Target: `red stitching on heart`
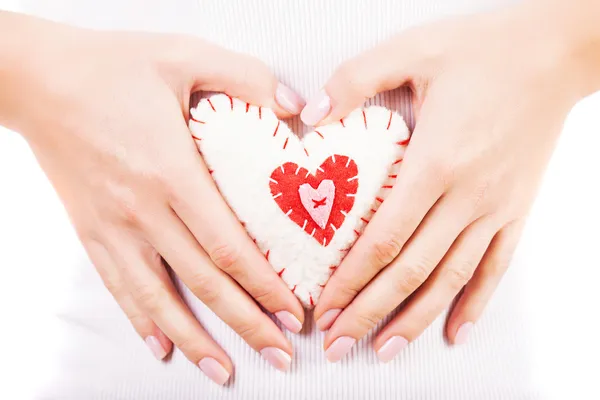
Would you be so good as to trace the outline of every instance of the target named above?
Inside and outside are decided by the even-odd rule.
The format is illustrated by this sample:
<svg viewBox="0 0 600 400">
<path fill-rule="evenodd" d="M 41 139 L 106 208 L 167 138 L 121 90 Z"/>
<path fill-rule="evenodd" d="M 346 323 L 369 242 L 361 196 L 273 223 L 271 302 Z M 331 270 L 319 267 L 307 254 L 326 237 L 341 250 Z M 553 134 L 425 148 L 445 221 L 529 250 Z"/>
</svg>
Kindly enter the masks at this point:
<svg viewBox="0 0 600 400">
<path fill-rule="evenodd" d="M 365 111 L 363 109 L 362 113 L 364 122 L 365 129 L 368 129 L 367 124 L 367 120 Z"/>
<path fill-rule="evenodd" d="M 280 126 L 280 121 L 278 121 L 277 125 L 273 134 L 273 137 L 275 137 L 277 133 Z"/>
<path fill-rule="evenodd" d="M 390 189 L 394 187 L 391 185 L 384 185 L 383 184 L 382 189 Z"/>
<path fill-rule="evenodd" d="M 393 174 L 395 175 L 388 175 L 388 178 L 393 178 L 393 179 L 397 178 L 397 175 Z"/>
<path fill-rule="evenodd" d="M 398 159 L 391 165 L 395 165 L 398 164 L 404 160 L 401 158 L 399 159 Z"/>
<path fill-rule="evenodd" d="M 193 139 L 199 141 L 203 140 L 202 139 L 196 136 L 192 133 L 192 135 L 191 133 Z"/>
<path fill-rule="evenodd" d="M 246 103 L 246 113 L 250 112 L 249 111 L 250 104 L 248 103 Z"/>
<path fill-rule="evenodd" d="M 288 143 L 289 137 L 287 137 L 283 146 L 283 149 L 286 149 Z"/>
<path fill-rule="evenodd" d="M 394 112 L 390 111 L 389 121 L 388 122 L 386 130 L 389 130 L 391 125 L 393 113 Z"/>
<path fill-rule="evenodd" d="M 258 113 L 259 119 L 262 119 L 262 107 L 259 106 Z"/>
<path fill-rule="evenodd" d="M 347 215 L 354 205 L 354 197 L 358 189 L 358 168 L 355 162 L 346 156 L 336 155 L 326 159 L 312 176 L 308 170 L 290 162 L 284 164 L 274 170 L 270 178 L 270 187 L 273 198 L 280 208 L 290 219 L 321 244 L 326 247 L 331 242 L 336 231 L 344 222 Z M 316 189 L 325 179 L 334 181 L 335 187 L 335 194 L 329 218 L 324 228 L 319 227 L 302 204 L 298 188 L 305 183 Z M 344 168 L 336 168 L 336 163 L 339 159 Z"/>
<path fill-rule="evenodd" d="M 197 123 L 204 124 L 205 124 L 205 122 L 197 119 L 193 117 L 193 114 L 192 116 L 190 112 L 190 119 L 195 122 Z"/>
<path fill-rule="evenodd" d="M 267 261 L 269 260 L 270 250 L 267 250 L 266 255 L 265 253 L 265 257 Z"/>
<path fill-rule="evenodd" d="M 344 118 L 340 119 L 340 124 L 341 122 L 342 127 L 345 127 L 344 120 L 342 119 Z"/>
<path fill-rule="evenodd" d="M 320 132 L 315 130 L 315 132 L 320 138 L 324 139 L 324 137 Z"/>
<path fill-rule="evenodd" d="M 398 142 L 395 144 L 401 145 L 399 146 L 404 146 L 408 145 L 410 141 L 410 137 L 406 139 Z"/>
<path fill-rule="evenodd" d="M 233 111 L 233 98 L 231 96 L 227 95 L 228 99 L 229 97 L 231 107 L 231 111 Z"/>
<path fill-rule="evenodd" d="M 282 277 L 283 273 L 285 272 L 286 268 L 282 268 L 278 273 L 279 277 Z"/>
<path fill-rule="evenodd" d="M 207 99 L 207 101 L 212 109 L 212 110 L 216 112 L 216 110 L 213 104 L 210 99 Z"/>
</svg>

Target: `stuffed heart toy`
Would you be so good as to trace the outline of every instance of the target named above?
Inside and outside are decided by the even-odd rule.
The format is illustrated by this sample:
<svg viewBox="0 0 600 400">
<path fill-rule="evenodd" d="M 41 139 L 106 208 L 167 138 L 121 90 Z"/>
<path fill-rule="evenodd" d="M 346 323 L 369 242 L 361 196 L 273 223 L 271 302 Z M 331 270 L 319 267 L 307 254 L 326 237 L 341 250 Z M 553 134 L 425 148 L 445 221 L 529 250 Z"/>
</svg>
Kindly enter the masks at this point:
<svg viewBox="0 0 600 400">
<path fill-rule="evenodd" d="M 409 139 L 409 131 L 401 116 L 382 107 L 370 107 L 364 110 L 357 110 L 337 123 L 321 127 L 300 139 L 268 109 L 256 107 L 224 95 L 217 95 L 201 101 L 191 112 L 190 127 L 195 141 L 222 195 L 275 270 L 307 308 L 315 305 L 326 282 L 359 236 L 393 184 Z"/>
</svg>

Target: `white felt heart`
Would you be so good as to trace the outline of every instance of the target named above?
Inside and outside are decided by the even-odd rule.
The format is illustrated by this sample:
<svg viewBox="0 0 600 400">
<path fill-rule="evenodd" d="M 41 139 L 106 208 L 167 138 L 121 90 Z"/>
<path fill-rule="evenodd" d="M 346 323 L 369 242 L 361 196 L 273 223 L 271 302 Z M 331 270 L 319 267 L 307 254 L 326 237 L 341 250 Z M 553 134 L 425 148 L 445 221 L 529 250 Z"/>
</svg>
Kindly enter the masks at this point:
<svg viewBox="0 0 600 400">
<path fill-rule="evenodd" d="M 341 121 L 318 129 L 300 139 L 268 109 L 252 106 L 224 95 L 217 95 L 202 100 L 191 113 L 190 127 L 198 147 L 222 195 L 280 276 L 307 307 L 315 306 L 324 285 L 354 243 L 393 184 L 409 138 L 409 131 L 401 116 L 382 107 L 370 107 L 364 110 L 357 110 Z"/>
</svg>

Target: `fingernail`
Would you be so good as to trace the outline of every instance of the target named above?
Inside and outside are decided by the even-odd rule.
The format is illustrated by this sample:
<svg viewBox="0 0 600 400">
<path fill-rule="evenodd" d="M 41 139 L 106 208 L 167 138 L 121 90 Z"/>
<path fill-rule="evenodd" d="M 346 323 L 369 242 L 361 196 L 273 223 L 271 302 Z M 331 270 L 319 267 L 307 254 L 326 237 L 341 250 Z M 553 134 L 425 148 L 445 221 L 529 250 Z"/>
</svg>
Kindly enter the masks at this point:
<svg viewBox="0 0 600 400">
<path fill-rule="evenodd" d="M 394 336 L 387 340 L 385 344 L 377 351 L 377 355 L 380 361 L 385 362 L 389 362 L 401 351 L 408 345 L 408 340 L 401 336 Z"/>
<path fill-rule="evenodd" d="M 279 83 L 275 95 L 275 99 L 278 104 L 287 111 L 295 115 L 301 112 L 304 107 L 306 103 L 299 95 L 289 88 L 283 84 Z"/>
<path fill-rule="evenodd" d="M 200 369 L 204 372 L 206 376 L 219 385 L 224 385 L 228 380 L 230 376 L 229 372 L 216 360 L 210 357 L 204 357 L 198 364 Z"/>
<path fill-rule="evenodd" d="M 301 119 L 303 123 L 309 126 L 313 126 L 317 124 L 321 121 L 330 113 L 331 109 L 331 100 L 324 90 L 321 90 L 317 95 L 310 100 L 304 108 L 301 113 Z"/>
<path fill-rule="evenodd" d="M 279 370 L 284 372 L 288 370 L 291 364 L 291 356 L 282 350 L 274 347 L 267 347 L 260 351 L 261 355 L 274 367 Z"/>
<path fill-rule="evenodd" d="M 167 354 L 166 350 L 163 348 L 159 340 L 154 336 L 149 336 L 145 338 L 145 342 L 152 352 L 153 354 L 159 361 L 163 359 Z"/>
<path fill-rule="evenodd" d="M 280 311 L 275 313 L 275 315 L 288 330 L 294 333 L 299 333 L 302 328 L 302 324 L 294 315 L 287 311 Z"/>
<path fill-rule="evenodd" d="M 333 342 L 326 351 L 326 357 L 329 362 L 336 362 L 340 360 L 351 350 L 352 346 L 356 343 L 356 339 L 350 337 L 344 336 L 340 337 Z"/>
<path fill-rule="evenodd" d="M 470 332 L 473 326 L 473 322 L 466 322 L 461 325 L 457 331 L 457 332 L 454 339 L 454 344 L 457 345 L 461 345 L 466 343 Z"/>
<path fill-rule="evenodd" d="M 319 330 L 323 331 L 329 329 L 334 322 L 342 311 L 342 309 L 333 309 L 326 311 L 316 322 L 316 324 Z"/>
</svg>

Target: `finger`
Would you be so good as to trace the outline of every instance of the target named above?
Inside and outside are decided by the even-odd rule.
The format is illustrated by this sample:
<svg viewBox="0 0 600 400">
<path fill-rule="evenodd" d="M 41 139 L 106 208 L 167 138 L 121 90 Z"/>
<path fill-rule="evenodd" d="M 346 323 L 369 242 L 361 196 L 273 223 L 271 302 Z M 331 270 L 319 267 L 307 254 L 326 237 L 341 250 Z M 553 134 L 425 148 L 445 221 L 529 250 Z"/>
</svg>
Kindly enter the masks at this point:
<svg viewBox="0 0 600 400">
<path fill-rule="evenodd" d="M 417 228 L 427 213 L 440 197 L 445 189 L 446 183 L 444 179 L 445 173 L 438 168 L 431 166 L 436 164 L 428 161 L 428 157 L 409 151 L 419 148 L 415 147 L 407 152 L 405 163 L 400 170 L 395 184 L 390 193 L 366 227 L 363 233 L 326 285 L 315 309 L 314 317 L 320 330 L 329 329 L 335 318 L 373 278 L 378 273 L 396 258 L 407 241 Z"/>
<path fill-rule="evenodd" d="M 193 236 L 173 212 L 169 217 L 155 219 L 157 227 L 169 226 L 168 234 L 163 230 L 147 230 L 150 234 L 152 243 L 187 287 L 208 307 L 220 318 L 242 337 L 250 346 L 258 352 L 276 368 L 284 371 L 290 368 L 293 351 L 290 343 L 272 320 L 265 314 L 245 291 L 241 289 L 233 279 L 213 265 L 211 260 L 198 244 Z"/>
<path fill-rule="evenodd" d="M 200 164 L 194 169 L 199 172 L 193 176 L 189 174 L 181 178 L 172 191 L 172 205 L 173 209 L 189 229 L 216 266 L 236 281 L 269 312 L 274 313 L 289 330 L 296 333 L 300 331 L 304 318 L 303 308 L 298 300 L 281 279 L 248 235 L 231 210 L 223 200 L 205 166 Z M 197 267 L 188 263 L 180 264 L 188 269 L 177 271 L 180 276 L 184 274 L 193 275 Z"/>
<path fill-rule="evenodd" d="M 390 322 L 374 341 L 374 347 L 380 360 L 386 362 L 392 360 L 406 345 L 414 340 L 443 312 L 471 278 L 498 228 L 497 224 L 487 218 L 480 218 L 464 230 L 437 267 L 428 279 L 402 309 L 398 315 Z"/>
<path fill-rule="evenodd" d="M 123 275 L 135 301 L 140 307 L 174 343 L 192 363 L 196 365 L 212 380 L 218 384 L 223 385 L 229 378 L 233 370 L 232 363 L 227 355 L 202 327 L 182 300 L 163 265 L 160 257 L 149 244 L 126 235 L 123 230 L 108 233 L 107 248 Z"/>
<path fill-rule="evenodd" d="M 340 315 L 329 330 L 325 338 L 325 346 L 328 358 L 333 361 L 339 360 L 349 349 L 348 344 L 361 338 L 380 321 L 422 285 L 447 252 L 460 233 L 473 221 L 471 204 L 459 194 L 443 197 L 431 210 L 400 255 L 368 285 Z"/>
<path fill-rule="evenodd" d="M 302 121 L 307 125 L 312 126 L 330 123 L 344 117 L 354 109 L 360 106 L 368 99 L 381 92 L 397 88 L 407 83 L 411 83 L 415 87 L 422 85 L 418 77 L 426 75 L 427 69 L 421 61 L 425 58 L 420 55 L 423 48 L 431 48 L 431 46 L 418 47 L 422 40 L 411 31 L 407 31 L 343 63 L 334 73 L 322 90 L 308 101 L 301 114 Z"/>
<path fill-rule="evenodd" d="M 249 103 L 270 108 L 281 118 L 285 118 L 299 114 L 305 105 L 304 100 L 289 87 L 279 82 L 267 65 L 255 57 L 234 52 L 195 38 L 191 47 L 193 59 L 190 65 L 192 75 L 195 79 L 192 91 L 213 91 L 222 92 L 241 99 Z"/>
<path fill-rule="evenodd" d="M 88 255 L 95 266 L 106 287 L 112 295 L 126 315 L 137 332 L 143 339 L 155 357 L 159 360 L 164 359 L 172 350 L 173 344 L 156 325 L 135 303 L 117 267 L 104 246 L 97 242 L 88 241 L 85 245 Z"/>
<path fill-rule="evenodd" d="M 469 332 L 473 325 L 481 316 L 485 307 L 507 269 L 522 232 L 524 221 L 518 220 L 507 225 L 497 233 L 485 254 L 473 277 L 466 286 L 458 301 L 451 312 L 446 328 L 447 336 L 453 344 L 463 344 L 467 340 Z"/>
</svg>

